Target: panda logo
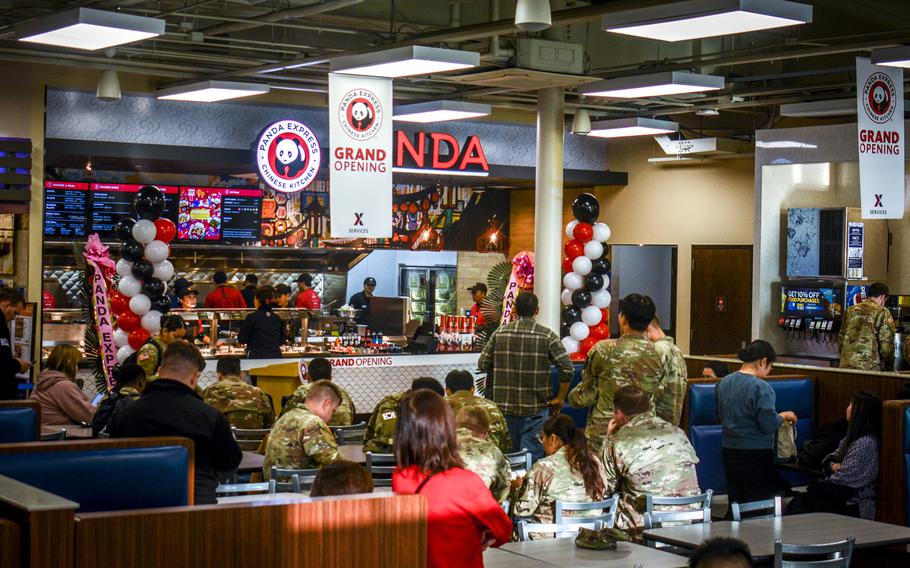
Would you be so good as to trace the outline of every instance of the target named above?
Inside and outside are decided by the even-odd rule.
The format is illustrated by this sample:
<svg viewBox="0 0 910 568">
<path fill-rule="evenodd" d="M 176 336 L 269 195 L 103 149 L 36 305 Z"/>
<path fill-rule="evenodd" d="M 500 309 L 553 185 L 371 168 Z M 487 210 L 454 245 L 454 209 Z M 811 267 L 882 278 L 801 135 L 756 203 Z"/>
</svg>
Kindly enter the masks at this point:
<svg viewBox="0 0 910 568">
<path fill-rule="evenodd" d="M 307 166 L 307 162 L 306 151 L 302 148 L 298 139 L 291 135 L 277 137 L 274 161 L 272 165 L 274 171 L 284 178 L 292 179 Z"/>
<path fill-rule="evenodd" d="M 269 187 L 280 192 L 291 193 L 305 189 L 316 180 L 321 165 L 321 150 L 319 141 L 311 129 L 304 124 L 293 120 L 280 120 L 269 125 L 262 130 L 253 147 L 256 164 L 260 179 Z"/>
<path fill-rule="evenodd" d="M 369 102 L 361 99 L 362 100 L 356 100 L 351 106 L 351 125 L 355 130 L 362 131 L 368 130 L 373 123 L 374 113 Z"/>
<path fill-rule="evenodd" d="M 890 98 L 886 87 L 882 84 L 876 84 L 872 90 L 872 96 L 871 109 L 877 114 L 881 115 L 885 113 L 890 103 Z"/>
<path fill-rule="evenodd" d="M 894 115 L 896 108 L 895 100 L 896 94 L 895 86 L 889 74 L 881 72 L 874 72 L 869 77 L 864 86 L 862 100 L 864 110 L 869 119 L 878 124 L 887 123 Z"/>
<path fill-rule="evenodd" d="M 378 96 L 368 89 L 359 88 L 348 92 L 342 98 L 338 110 L 337 120 L 341 129 L 350 139 L 362 142 L 370 139 L 376 136 L 382 127 L 384 115 L 382 104 Z"/>
</svg>

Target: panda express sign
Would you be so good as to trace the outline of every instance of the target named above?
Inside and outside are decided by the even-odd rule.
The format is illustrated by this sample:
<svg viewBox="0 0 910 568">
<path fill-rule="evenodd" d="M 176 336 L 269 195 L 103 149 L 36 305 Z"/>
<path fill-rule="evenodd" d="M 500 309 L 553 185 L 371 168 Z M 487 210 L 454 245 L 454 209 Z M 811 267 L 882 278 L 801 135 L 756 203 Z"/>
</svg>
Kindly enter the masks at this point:
<svg viewBox="0 0 910 568">
<path fill-rule="evenodd" d="M 282 120 L 269 125 L 260 133 L 254 148 L 258 172 L 261 178 L 268 186 L 280 191 L 289 193 L 303 190 L 315 180 L 320 168 L 321 150 L 316 136 L 305 124 L 292 120 Z"/>
</svg>

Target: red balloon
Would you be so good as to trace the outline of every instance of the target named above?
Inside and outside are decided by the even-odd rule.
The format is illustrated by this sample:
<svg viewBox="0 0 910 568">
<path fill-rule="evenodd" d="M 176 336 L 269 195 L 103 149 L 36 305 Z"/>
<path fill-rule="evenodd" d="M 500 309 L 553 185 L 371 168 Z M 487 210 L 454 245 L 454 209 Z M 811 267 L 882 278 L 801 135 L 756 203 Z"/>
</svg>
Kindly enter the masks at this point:
<svg viewBox="0 0 910 568">
<path fill-rule="evenodd" d="M 133 349 L 138 350 L 150 339 L 150 335 L 148 331 L 141 327 L 134 330 L 129 333 L 128 340 L 129 344 Z"/>
<path fill-rule="evenodd" d="M 599 340 L 589 336 L 589 337 L 584 340 L 580 342 L 580 352 L 587 354 L 599 341 Z"/>
<path fill-rule="evenodd" d="M 129 304 L 130 298 L 126 296 L 118 291 L 114 291 L 110 297 L 110 302 L 112 313 L 118 317 L 129 310 Z"/>
<path fill-rule="evenodd" d="M 155 239 L 168 243 L 175 238 L 177 231 L 175 223 L 169 219 L 161 217 L 154 221 L 157 230 Z"/>
<path fill-rule="evenodd" d="M 574 362 L 582 362 L 586 360 L 587 356 L 586 354 L 579 351 L 570 355 L 570 360 Z"/>
<path fill-rule="evenodd" d="M 586 243 L 593 238 L 593 228 L 591 224 L 581 222 L 576 225 L 573 231 L 573 235 L 576 240 L 582 243 Z"/>
<path fill-rule="evenodd" d="M 564 247 L 564 250 L 568 258 L 572 260 L 584 254 L 584 244 L 574 239 L 567 241 Z"/>
<path fill-rule="evenodd" d="M 573 271 L 572 261 L 573 260 L 569 258 L 565 256 L 562 262 L 562 270 L 564 274 L 566 274 Z"/>
<path fill-rule="evenodd" d="M 589 337 L 601 340 L 609 338 L 610 332 L 608 326 L 602 322 L 594 326 L 590 327 Z"/>
<path fill-rule="evenodd" d="M 117 326 L 130 333 L 137 329 L 141 329 L 141 317 L 130 311 L 126 311 L 117 318 Z"/>
</svg>

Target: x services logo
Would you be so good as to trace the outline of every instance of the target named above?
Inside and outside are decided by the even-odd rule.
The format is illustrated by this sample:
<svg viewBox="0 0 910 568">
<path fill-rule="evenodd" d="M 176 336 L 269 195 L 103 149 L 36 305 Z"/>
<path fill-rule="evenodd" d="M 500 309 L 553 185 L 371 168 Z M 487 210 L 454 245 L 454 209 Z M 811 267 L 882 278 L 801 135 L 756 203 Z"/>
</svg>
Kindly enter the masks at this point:
<svg viewBox="0 0 910 568">
<path fill-rule="evenodd" d="M 874 194 L 875 202 L 874 207 L 876 208 L 880 208 L 884 207 L 883 200 L 883 194 Z"/>
<path fill-rule="evenodd" d="M 371 90 L 359 88 L 350 91 L 344 95 L 338 109 L 338 119 L 342 129 L 347 136 L 355 141 L 366 141 L 376 136 L 381 128 L 384 117 L 384 111 L 380 100 Z"/>
<path fill-rule="evenodd" d="M 863 107 L 866 114 L 871 120 L 878 124 L 882 124 L 891 120 L 895 110 L 896 93 L 895 86 L 891 78 L 887 73 L 879 72 L 874 72 L 867 79 L 863 89 Z"/>
</svg>

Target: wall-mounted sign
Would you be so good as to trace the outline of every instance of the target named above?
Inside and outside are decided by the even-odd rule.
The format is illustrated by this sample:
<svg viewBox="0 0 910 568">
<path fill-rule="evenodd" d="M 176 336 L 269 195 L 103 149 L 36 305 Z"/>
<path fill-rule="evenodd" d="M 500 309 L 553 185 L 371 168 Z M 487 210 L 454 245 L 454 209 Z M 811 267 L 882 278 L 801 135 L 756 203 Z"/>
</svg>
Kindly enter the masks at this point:
<svg viewBox="0 0 910 568">
<path fill-rule="evenodd" d="M 489 166 L 478 135 L 471 135 L 461 144 L 454 136 L 445 133 L 429 132 L 416 132 L 412 138 L 405 131 L 395 131 L 395 143 L 394 172 L 474 176 L 489 176 Z"/>
<path fill-rule="evenodd" d="M 904 213 L 904 94 L 902 69 L 873 65 L 869 59 L 857 58 L 857 86 L 858 138 L 862 218 L 901 219 Z"/>
<path fill-rule="evenodd" d="M 329 74 L 329 104 L 331 156 L 330 161 L 330 229 L 332 238 L 388 238 L 392 236 L 392 121 L 389 113 L 392 107 L 392 79 Z"/>
<path fill-rule="evenodd" d="M 320 167 L 321 151 L 317 138 L 311 129 L 302 123 L 292 120 L 282 120 L 269 125 L 260 133 L 254 148 L 258 173 L 262 181 L 271 188 L 286 193 L 301 191 L 310 185 L 316 178 Z"/>
</svg>

